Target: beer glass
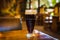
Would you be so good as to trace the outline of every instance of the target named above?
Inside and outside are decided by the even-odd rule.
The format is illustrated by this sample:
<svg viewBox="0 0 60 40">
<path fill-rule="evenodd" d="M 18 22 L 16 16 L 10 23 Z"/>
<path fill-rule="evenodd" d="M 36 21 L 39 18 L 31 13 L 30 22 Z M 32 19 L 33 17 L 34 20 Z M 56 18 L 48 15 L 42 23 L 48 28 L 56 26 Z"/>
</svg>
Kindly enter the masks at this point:
<svg viewBox="0 0 60 40">
<path fill-rule="evenodd" d="M 35 23 L 35 15 L 25 15 L 26 19 L 26 23 L 28 32 L 28 36 L 27 34 L 28 37 L 29 35 L 32 36 L 31 33 L 32 35 Z"/>
<path fill-rule="evenodd" d="M 35 10 L 26 10 L 25 12 L 25 16 L 27 28 L 28 32 L 27 37 L 31 37 L 33 33 L 35 22 L 36 15 L 37 11 Z"/>
</svg>

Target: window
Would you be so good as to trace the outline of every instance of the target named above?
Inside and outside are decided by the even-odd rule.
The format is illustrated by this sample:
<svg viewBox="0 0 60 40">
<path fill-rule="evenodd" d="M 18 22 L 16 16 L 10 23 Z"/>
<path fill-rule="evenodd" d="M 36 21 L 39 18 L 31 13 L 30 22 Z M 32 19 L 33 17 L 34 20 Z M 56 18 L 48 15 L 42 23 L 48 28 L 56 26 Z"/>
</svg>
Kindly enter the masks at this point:
<svg viewBox="0 0 60 40">
<path fill-rule="evenodd" d="M 26 8 L 29 9 L 29 8 L 33 9 L 37 9 L 38 7 L 38 0 L 27 0 L 27 3 Z"/>
</svg>

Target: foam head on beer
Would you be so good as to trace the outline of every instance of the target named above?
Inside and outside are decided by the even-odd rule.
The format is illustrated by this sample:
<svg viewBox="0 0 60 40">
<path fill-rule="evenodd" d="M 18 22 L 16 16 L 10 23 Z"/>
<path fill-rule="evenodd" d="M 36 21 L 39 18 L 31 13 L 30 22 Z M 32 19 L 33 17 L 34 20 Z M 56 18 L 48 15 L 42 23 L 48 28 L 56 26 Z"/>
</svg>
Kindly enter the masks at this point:
<svg viewBox="0 0 60 40">
<path fill-rule="evenodd" d="M 37 10 L 25 10 L 25 15 L 36 15 L 37 14 Z"/>
</svg>

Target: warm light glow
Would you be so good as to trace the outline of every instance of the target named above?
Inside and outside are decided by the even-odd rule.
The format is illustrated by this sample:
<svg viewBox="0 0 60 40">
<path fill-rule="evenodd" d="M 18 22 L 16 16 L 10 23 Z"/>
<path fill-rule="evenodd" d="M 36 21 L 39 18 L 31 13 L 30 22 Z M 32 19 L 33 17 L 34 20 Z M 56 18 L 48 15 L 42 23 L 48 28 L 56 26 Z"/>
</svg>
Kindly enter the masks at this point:
<svg viewBox="0 0 60 40">
<path fill-rule="evenodd" d="M 9 4 L 5 4 L 8 5 L 8 8 L 2 9 L 2 11 L 1 9 L 2 13 L 7 13 L 11 16 L 16 16 L 14 17 L 19 18 L 19 6 L 20 6 L 18 1 L 16 4 L 16 0 L 12 0 Z M 14 5 L 17 4 L 16 9 L 15 11 L 14 6 Z M 18 16 L 14 15 L 17 14 L 18 14 Z"/>
<path fill-rule="evenodd" d="M 20 15 L 16 15 L 18 16 L 15 16 L 15 18 L 20 18 Z"/>
<path fill-rule="evenodd" d="M 45 14 L 48 14 L 48 12 L 45 12 Z"/>
<path fill-rule="evenodd" d="M 53 9 L 46 9 L 48 13 L 49 12 L 53 12 L 55 10 Z"/>
</svg>

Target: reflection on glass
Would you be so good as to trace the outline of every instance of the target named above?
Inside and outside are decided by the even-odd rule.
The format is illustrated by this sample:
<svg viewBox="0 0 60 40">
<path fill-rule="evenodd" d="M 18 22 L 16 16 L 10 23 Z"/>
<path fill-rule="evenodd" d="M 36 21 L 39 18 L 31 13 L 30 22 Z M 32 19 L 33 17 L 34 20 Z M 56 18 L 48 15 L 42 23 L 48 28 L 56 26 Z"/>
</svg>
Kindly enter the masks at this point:
<svg viewBox="0 0 60 40">
<path fill-rule="evenodd" d="M 36 40 L 60 40 L 58 39 L 53 37 L 43 32 L 37 30 L 33 30 L 36 32 L 34 33 L 39 33 L 39 37 L 37 37 L 38 39 Z"/>
</svg>

